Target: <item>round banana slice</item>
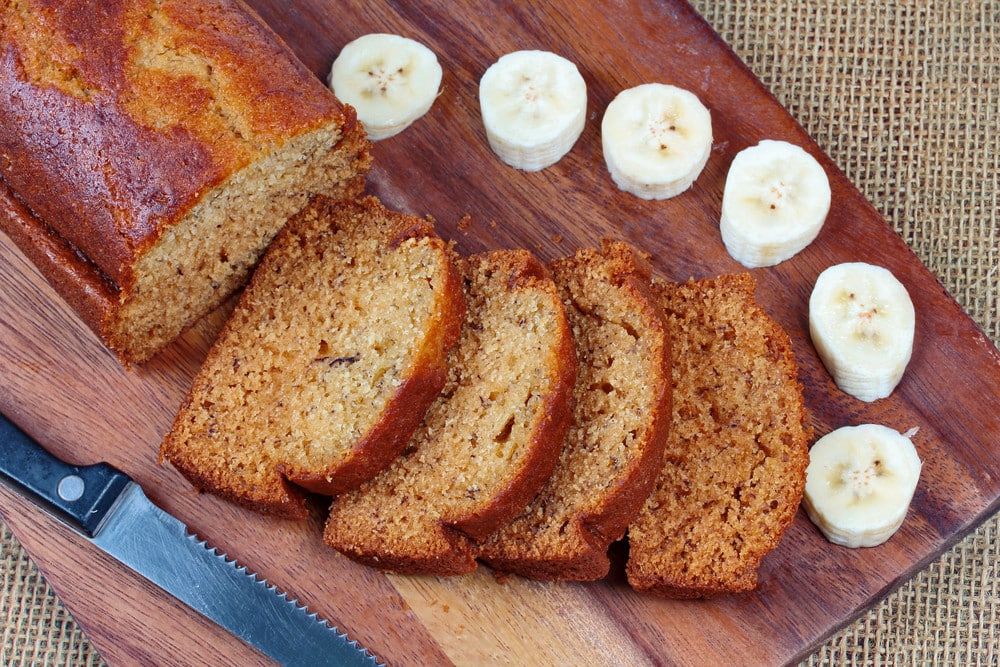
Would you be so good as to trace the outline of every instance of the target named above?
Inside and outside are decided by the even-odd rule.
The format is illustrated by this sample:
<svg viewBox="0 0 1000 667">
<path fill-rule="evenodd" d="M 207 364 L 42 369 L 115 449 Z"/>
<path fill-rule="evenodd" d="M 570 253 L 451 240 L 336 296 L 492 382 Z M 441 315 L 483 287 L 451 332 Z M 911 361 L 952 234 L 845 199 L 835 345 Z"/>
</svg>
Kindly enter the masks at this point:
<svg viewBox="0 0 1000 667">
<path fill-rule="evenodd" d="M 602 122 L 602 146 L 607 167 L 613 180 L 620 189 L 644 199 L 664 199 L 676 196 L 689 188 L 704 168 L 711 152 L 713 138 L 710 112 L 693 93 L 673 85 L 650 83 L 621 91 L 607 107 Z"/>
<path fill-rule="evenodd" d="M 803 501 L 806 513 L 830 542 L 852 548 L 877 546 L 890 538 L 903 523 L 916 488 L 921 470 L 921 461 L 910 439 L 890 428 L 876 424 L 841 427 L 819 439 L 811 448 Z"/>
<path fill-rule="evenodd" d="M 480 80 L 479 97 L 482 116 L 489 143 L 493 151 L 507 164 L 526 171 L 538 171 L 555 163 L 571 149 L 583 131 L 586 117 L 587 96 L 586 85 L 575 64 L 559 55 L 546 51 L 526 50 L 506 54 L 489 67 Z"/>
<path fill-rule="evenodd" d="M 905 287 L 885 268 L 861 262 L 852 262 L 832 266 L 823 271 L 817 279 L 809 300 L 809 328 L 812 341 L 823 363 L 840 389 L 863 401 L 869 402 L 889 396 L 901 380 L 912 354 L 915 329 L 915 310 Z"/>
<path fill-rule="evenodd" d="M 824 223 L 830 208 L 831 192 L 827 175 L 817 160 L 799 146 L 783 141 L 763 140 L 758 145 L 744 149 L 734 159 L 730 167 L 724 189 L 721 211 L 720 228 L 723 241 L 730 255 L 748 268 L 771 266 L 794 256 L 815 239 Z"/>
<path fill-rule="evenodd" d="M 374 33 L 362 36 L 345 45 L 332 65 L 328 81 L 330 88 L 341 101 L 353 106 L 370 139 L 378 141 L 398 134 L 429 110 L 438 94 L 443 72 L 435 54 L 427 47 L 414 40 L 393 34 Z"/>
</svg>

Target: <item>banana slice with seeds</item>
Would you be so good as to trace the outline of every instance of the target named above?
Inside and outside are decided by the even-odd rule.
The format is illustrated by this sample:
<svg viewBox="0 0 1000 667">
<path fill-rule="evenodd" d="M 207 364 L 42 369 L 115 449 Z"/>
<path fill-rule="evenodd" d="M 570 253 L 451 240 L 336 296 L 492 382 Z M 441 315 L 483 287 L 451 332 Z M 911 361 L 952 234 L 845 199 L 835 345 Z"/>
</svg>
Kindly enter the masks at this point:
<svg viewBox="0 0 1000 667">
<path fill-rule="evenodd" d="M 427 47 L 414 40 L 393 34 L 375 33 L 362 36 L 345 45 L 332 65 L 328 81 L 330 88 L 341 101 L 353 106 L 370 139 L 375 141 L 388 138 L 400 132 L 426 113 L 431 107 L 438 94 L 443 72 L 435 54 Z"/>
<path fill-rule="evenodd" d="M 917 485 L 922 463 L 910 438 L 890 428 L 876 424 L 841 427 L 819 439 L 811 448 L 803 504 L 808 516 L 831 542 L 851 548 L 876 546 L 885 542 L 898 530 L 905 518 Z"/>
<path fill-rule="evenodd" d="M 915 331 L 915 310 L 905 287 L 885 268 L 862 262 L 852 262 L 832 266 L 823 271 L 817 279 L 809 300 L 809 328 L 812 341 L 823 363 L 840 389 L 861 400 L 868 402 L 887 397 L 899 383 L 911 358 Z"/>
<path fill-rule="evenodd" d="M 720 232 L 727 250 L 732 257 L 748 268 L 771 266 L 794 256 L 814 240 L 825 222 L 831 204 L 831 191 L 827 175 L 817 160 L 799 146 L 784 141 L 765 140 L 738 153 L 731 164 L 724 189 L 720 222 Z"/>
<path fill-rule="evenodd" d="M 684 89 L 667 84 L 649 83 L 622 91 L 607 107 L 602 122 L 602 146 L 607 167 L 613 180 L 620 189 L 644 199 L 664 199 L 676 196 L 689 188 L 702 171 L 710 155 L 713 137 L 710 113 L 696 95 Z"/>
<path fill-rule="evenodd" d="M 586 117 L 587 95 L 585 83 L 575 64 L 559 55 L 541 50 L 525 50 L 505 54 L 487 69 L 480 81 L 479 93 L 481 112 L 489 143 L 494 152 L 507 164 L 526 171 L 537 171 L 556 163 L 572 148 L 584 129 Z"/>
</svg>

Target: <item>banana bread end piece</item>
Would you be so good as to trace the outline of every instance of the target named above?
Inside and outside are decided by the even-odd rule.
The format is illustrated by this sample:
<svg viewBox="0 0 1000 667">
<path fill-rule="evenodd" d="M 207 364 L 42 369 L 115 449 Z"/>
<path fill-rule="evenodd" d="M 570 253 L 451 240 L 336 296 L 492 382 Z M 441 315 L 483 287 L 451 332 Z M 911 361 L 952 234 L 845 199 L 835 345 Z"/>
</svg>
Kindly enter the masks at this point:
<svg viewBox="0 0 1000 667">
<path fill-rule="evenodd" d="M 626 570 L 628 581 L 636 589 L 672 597 L 689 598 L 753 590 L 757 583 L 757 571 L 764 556 L 774 549 L 795 516 L 803 494 L 811 431 L 808 427 L 797 366 L 787 333 L 757 304 L 754 295 L 756 283 L 749 273 L 675 284 L 654 283 L 665 312 L 672 342 L 673 378 L 673 416 L 662 471 L 645 505 L 628 530 L 629 554 Z"/>
</svg>

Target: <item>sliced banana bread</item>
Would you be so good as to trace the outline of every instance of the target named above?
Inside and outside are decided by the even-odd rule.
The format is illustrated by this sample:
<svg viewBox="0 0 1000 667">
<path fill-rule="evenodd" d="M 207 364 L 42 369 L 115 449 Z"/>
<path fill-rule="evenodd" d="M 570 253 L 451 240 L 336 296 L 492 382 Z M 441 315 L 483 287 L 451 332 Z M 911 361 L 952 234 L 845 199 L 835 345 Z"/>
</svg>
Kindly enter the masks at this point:
<svg viewBox="0 0 1000 667">
<path fill-rule="evenodd" d="M 435 234 L 430 221 L 388 211 L 374 197 L 355 201 L 318 200 L 291 221 L 271 246 L 206 360 L 163 443 L 161 453 L 196 486 L 264 512 L 291 517 L 304 517 L 303 491 L 288 484 L 287 480 L 313 491 L 333 495 L 355 487 L 381 470 L 400 452 L 447 380 L 446 355 L 458 338 L 465 311 L 461 282 L 451 249 Z"/>
<path fill-rule="evenodd" d="M 468 307 L 461 338 L 449 359 L 449 379 L 444 391 L 429 411 L 406 453 L 374 480 L 333 500 L 325 531 L 326 543 L 350 557 L 386 571 L 447 575 L 469 572 L 476 567 L 477 545 L 526 506 L 552 472 L 570 421 L 570 401 L 577 368 L 572 338 L 560 297 L 544 266 L 525 250 L 510 250 L 475 255 L 461 262 Z"/>
<path fill-rule="evenodd" d="M 667 318 L 672 345 L 673 377 L 673 415 L 663 467 L 654 489 L 629 530 L 628 580 L 635 589 L 684 598 L 750 590 L 756 587 L 757 571 L 763 557 L 776 546 L 793 519 L 803 494 L 810 436 L 795 361 L 788 336 L 754 301 L 755 282 L 748 273 L 680 284 L 654 284 Z"/>
<path fill-rule="evenodd" d="M 481 559 L 496 569 L 539 579 L 593 580 L 605 576 L 611 567 L 607 552 L 610 542 L 621 538 L 645 501 L 660 469 L 670 417 L 670 348 L 662 313 L 649 289 L 649 269 L 626 243 L 605 241 L 600 251 L 592 249 L 578 251 L 575 256 L 553 262 L 549 267 L 562 296 L 574 335 L 579 363 L 575 388 L 573 421 L 553 475 L 525 511 L 489 538 L 481 550 Z"/>
</svg>

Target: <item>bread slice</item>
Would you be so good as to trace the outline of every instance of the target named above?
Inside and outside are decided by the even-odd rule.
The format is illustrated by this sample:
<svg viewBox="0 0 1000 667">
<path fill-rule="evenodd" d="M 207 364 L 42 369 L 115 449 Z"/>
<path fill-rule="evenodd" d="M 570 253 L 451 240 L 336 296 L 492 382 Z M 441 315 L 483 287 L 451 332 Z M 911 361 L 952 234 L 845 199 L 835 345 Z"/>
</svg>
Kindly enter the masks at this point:
<svg viewBox="0 0 1000 667">
<path fill-rule="evenodd" d="M 538 579 L 594 580 L 605 576 L 611 567 L 607 552 L 610 543 L 622 537 L 648 495 L 660 469 L 670 417 L 670 346 L 662 313 L 649 289 L 649 268 L 625 243 L 604 241 L 601 250 L 585 249 L 549 265 L 561 294 L 574 335 L 579 364 L 575 388 L 573 421 L 553 476 L 521 515 L 492 535 L 481 549 L 481 559 L 496 569 Z"/>
<path fill-rule="evenodd" d="M 272 245 L 208 356 L 163 443 L 160 454 L 197 486 L 263 512 L 290 517 L 305 517 L 302 490 L 287 484 L 287 480 L 313 491 L 333 495 L 355 487 L 381 470 L 401 451 L 447 379 L 446 354 L 458 339 L 465 311 L 461 282 L 450 248 L 434 234 L 430 221 L 386 210 L 374 197 L 355 201 L 318 200 L 289 223 Z"/>
<path fill-rule="evenodd" d="M 673 375 L 673 417 L 662 471 L 646 503 L 628 531 L 629 555 L 626 570 L 629 583 L 636 589 L 684 599 L 754 589 L 761 559 L 776 546 L 796 513 L 803 493 L 810 437 L 796 365 L 788 336 L 755 301 L 755 280 L 747 273 L 679 284 L 654 284 L 665 312 L 672 343 Z"/>
<path fill-rule="evenodd" d="M 477 544 L 523 509 L 552 472 L 570 421 L 570 403 L 576 368 L 572 337 L 559 295 L 544 266 L 524 249 L 479 254 L 462 261 L 468 311 L 460 340 L 449 359 L 449 380 L 440 398 L 432 405 L 406 453 L 374 480 L 333 500 L 325 531 L 325 542 L 354 559 L 386 571 L 447 575 L 465 573 L 476 567 Z"/>
<path fill-rule="evenodd" d="M 352 109 L 340 103 L 318 77 L 307 69 L 255 13 L 237 0 L 121 0 L 98 11 L 81 10 L 74 3 L 28 1 L 0 4 L 0 226 L 123 363 L 144 362 L 242 285 L 279 228 L 315 194 L 349 198 L 361 193 L 370 163 L 369 145 Z"/>
</svg>

